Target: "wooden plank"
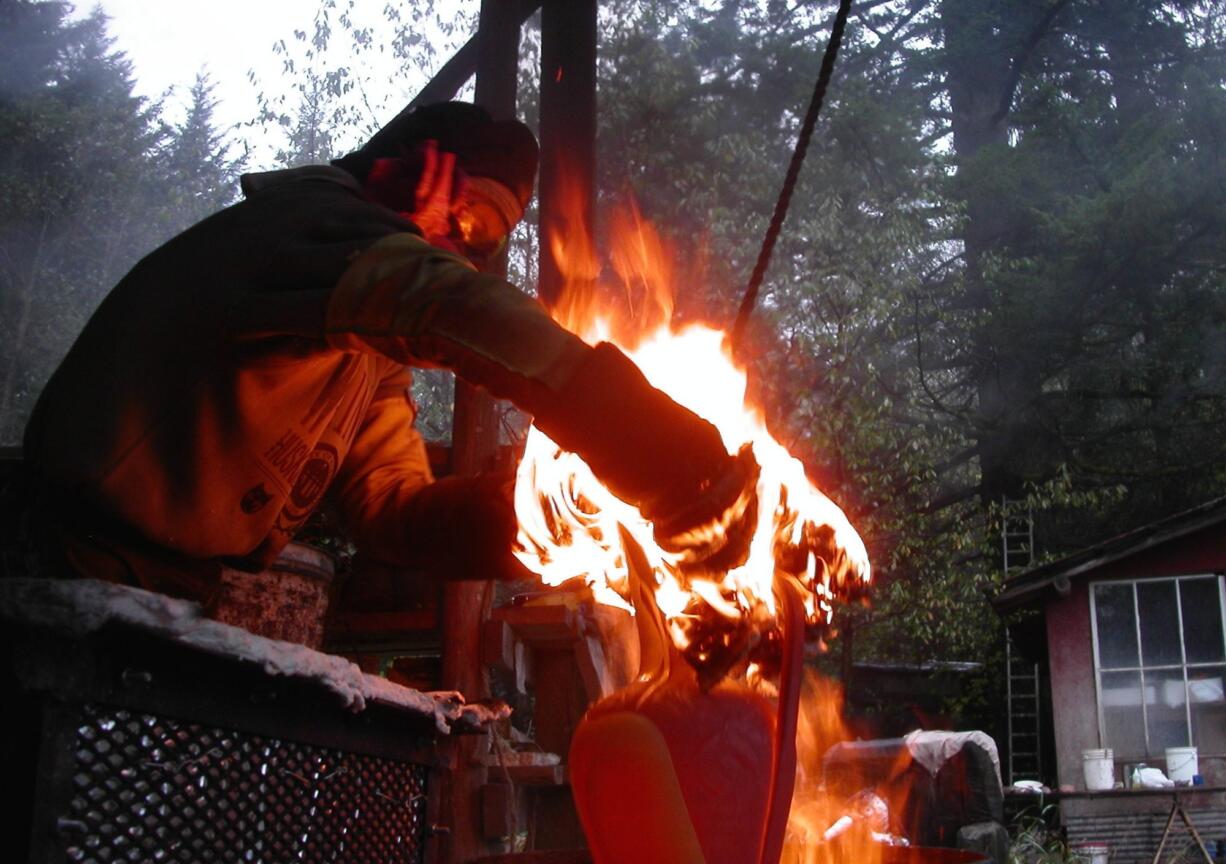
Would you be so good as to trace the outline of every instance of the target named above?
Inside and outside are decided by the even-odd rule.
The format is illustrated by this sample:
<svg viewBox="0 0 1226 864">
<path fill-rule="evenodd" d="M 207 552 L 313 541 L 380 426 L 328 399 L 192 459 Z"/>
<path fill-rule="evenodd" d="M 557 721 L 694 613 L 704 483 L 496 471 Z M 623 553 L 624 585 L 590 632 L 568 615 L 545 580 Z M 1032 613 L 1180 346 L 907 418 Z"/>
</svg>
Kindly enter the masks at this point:
<svg viewBox="0 0 1226 864">
<path fill-rule="evenodd" d="M 554 650 L 539 647 L 534 653 L 536 684 L 535 727 L 537 744 L 548 752 L 568 754 L 572 736 L 588 706 L 588 702 L 572 649 Z M 545 788 L 536 789 L 534 810 L 531 818 L 530 835 L 531 849 L 576 849 L 587 845 L 568 787 Z"/>
<path fill-rule="evenodd" d="M 579 672 L 589 700 L 595 702 L 613 693 L 616 687 L 605 657 L 605 653 L 599 639 L 593 636 L 587 636 L 576 643 L 575 654 Z"/>
<path fill-rule="evenodd" d="M 506 773 L 516 786 L 526 786 L 539 787 L 564 785 L 567 781 L 565 765 L 517 765 L 507 766 Z M 491 776 L 497 777 L 500 771 L 491 772 Z"/>
<path fill-rule="evenodd" d="M 513 606 L 500 608 L 493 613 L 494 619 L 505 622 L 517 637 L 533 647 L 566 647 L 580 640 L 582 636 L 580 616 L 576 610 L 565 604 L 552 604 L 532 606 Z"/>
</svg>

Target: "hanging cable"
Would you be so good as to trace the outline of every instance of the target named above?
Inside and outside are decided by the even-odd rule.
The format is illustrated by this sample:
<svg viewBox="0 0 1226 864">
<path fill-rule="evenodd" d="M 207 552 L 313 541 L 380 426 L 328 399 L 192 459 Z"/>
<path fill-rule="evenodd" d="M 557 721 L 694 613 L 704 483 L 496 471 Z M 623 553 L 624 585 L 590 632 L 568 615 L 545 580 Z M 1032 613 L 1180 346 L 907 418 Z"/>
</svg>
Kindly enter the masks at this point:
<svg viewBox="0 0 1226 864">
<path fill-rule="evenodd" d="M 849 13 L 851 0 L 841 0 L 832 28 L 830 38 L 824 53 L 817 82 L 768 228 L 754 268 L 738 311 L 732 331 L 732 344 L 734 353 L 739 352 L 748 320 L 755 306 L 759 291 L 790 204 L 791 198 L 820 112 L 835 63 Z"/>
</svg>

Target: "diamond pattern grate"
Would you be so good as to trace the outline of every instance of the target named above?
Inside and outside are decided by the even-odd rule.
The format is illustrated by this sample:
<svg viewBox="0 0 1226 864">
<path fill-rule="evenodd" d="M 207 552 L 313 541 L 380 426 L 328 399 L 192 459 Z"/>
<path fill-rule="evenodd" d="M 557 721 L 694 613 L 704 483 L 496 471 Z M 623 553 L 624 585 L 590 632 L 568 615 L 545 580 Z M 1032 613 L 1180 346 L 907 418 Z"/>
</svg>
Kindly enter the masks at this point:
<svg viewBox="0 0 1226 864">
<path fill-rule="evenodd" d="M 87 705 L 76 733 L 72 798 L 60 828 L 70 862 L 245 862 L 275 864 L 305 862 L 421 862 L 425 834 L 427 769 L 420 765 L 237 732 L 103 706 Z"/>
</svg>

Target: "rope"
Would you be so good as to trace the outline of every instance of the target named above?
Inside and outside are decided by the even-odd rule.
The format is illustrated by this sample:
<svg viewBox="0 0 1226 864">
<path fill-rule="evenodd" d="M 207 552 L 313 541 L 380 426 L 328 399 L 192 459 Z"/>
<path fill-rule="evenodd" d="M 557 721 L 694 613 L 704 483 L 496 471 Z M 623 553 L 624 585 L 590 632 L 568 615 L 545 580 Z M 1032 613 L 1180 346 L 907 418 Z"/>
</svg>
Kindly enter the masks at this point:
<svg viewBox="0 0 1226 864">
<path fill-rule="evenodd" d="M 818 78 L 774 211 L 754 268 L 738 311 L 732 331 L 732 344 L 735 352 L 740 348 L 747 322 L 753 310 L 794 190 L 824 99 L 832 73 L 850 9 L 851 0 L 841 0 L 823 57 Z"/>
</svg>

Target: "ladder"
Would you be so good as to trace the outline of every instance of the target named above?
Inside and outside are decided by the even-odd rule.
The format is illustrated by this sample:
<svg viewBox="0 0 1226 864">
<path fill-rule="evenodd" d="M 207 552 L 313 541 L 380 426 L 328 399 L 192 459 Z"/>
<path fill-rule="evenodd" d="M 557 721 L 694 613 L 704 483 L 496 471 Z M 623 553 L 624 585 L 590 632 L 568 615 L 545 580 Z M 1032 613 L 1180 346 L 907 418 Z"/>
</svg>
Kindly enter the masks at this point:
<svg viewBox="0 0 1226 864">
<path fill-rule="evenodd" d="M 1041 779 L 1041 741 L 1040 737 L 1041 721 L 1040 677 L 1038 664 L 1026 660 L 1014 652 L 1011 638 L 1006 636 L 1006 666 L 1008 741 L 1007 780 L 1009 784 L 1021 779 Z"/>
<path fill-rule="evenodd" d="M 1003 498 L 1002 503 L 1001 533 L 1002 547 L 1002 564 L 1005 577 L 1009 576 L 1012 570 L 1026 568 L 1032 563 L 1034 546 L 1033 513 L 1032 506 L 1027 502 Z"/>
<path fill-rule="evenodd" d="M 1041 693 L 1039 664 L 1028 661 L 1015 651 L 1010 636 L 1006 632 L 1006 679 L 1008 751 L 1007 782 L 1011 784 L 1017 779 L 1041 779 Z M 1012 570 L 1025 568 L 1033 562 L 1034 544 L 1033 511 L 1028 502 L 1012 501 L 1006 498 L 1002 502 L 1001 536 L 1003 569 L 1006 579 Z"/>
</svg>

